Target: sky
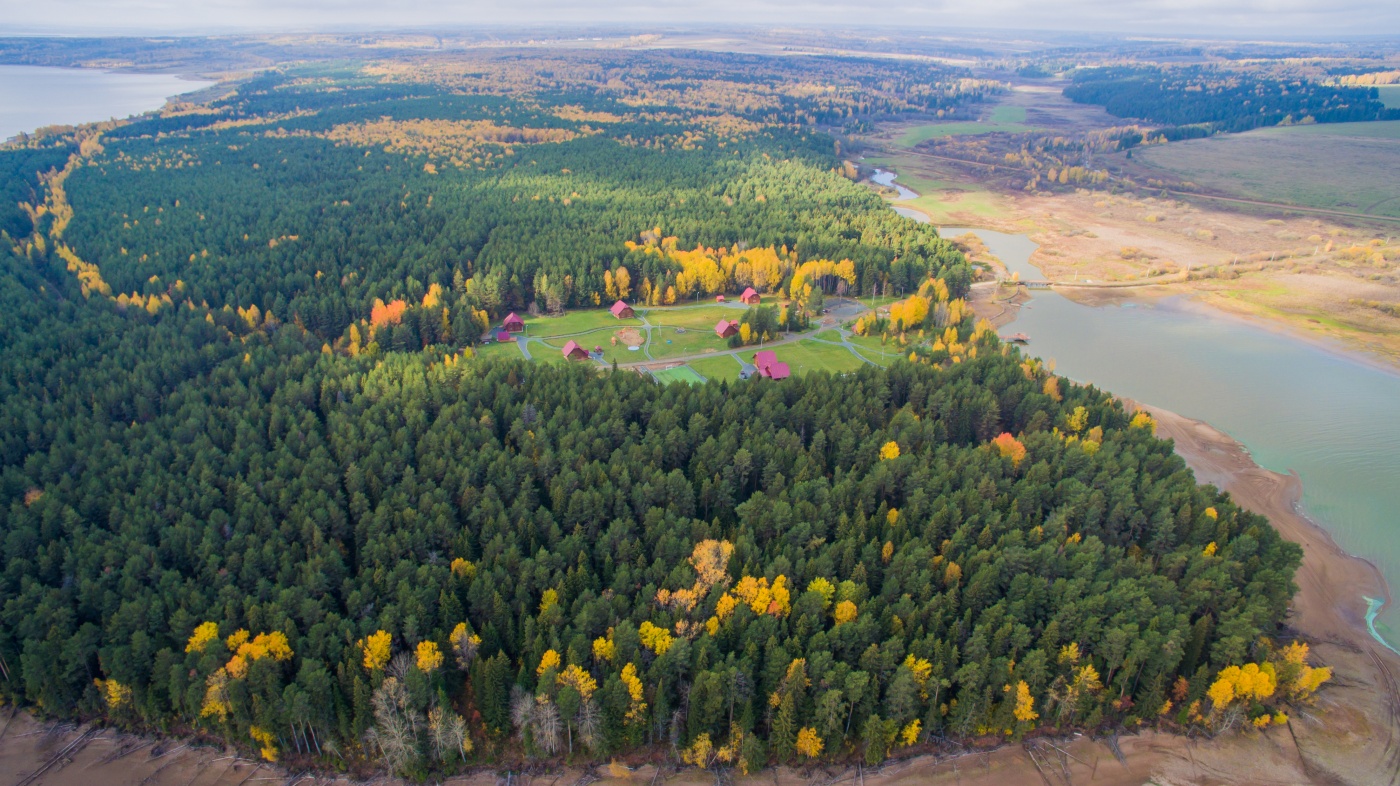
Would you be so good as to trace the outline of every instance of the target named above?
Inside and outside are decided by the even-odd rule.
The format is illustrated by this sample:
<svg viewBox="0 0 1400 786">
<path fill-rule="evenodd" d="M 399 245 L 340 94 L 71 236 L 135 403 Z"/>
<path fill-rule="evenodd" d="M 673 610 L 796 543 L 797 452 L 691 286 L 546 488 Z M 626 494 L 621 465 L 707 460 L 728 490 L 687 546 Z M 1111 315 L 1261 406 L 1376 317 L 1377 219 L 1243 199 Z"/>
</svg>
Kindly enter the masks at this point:
<svg viewBox="0 0 1400 786">
<path fill-rule="evenodd" d="M 1400 3 L 1395 0 L 877 0 L 549 0 L 0 0 L 0 34 L 54 33 L 91 34 L 378 30 L 470 25 L 651 24 L 880 25 L 935 28 L 970 27 L 1258 37 L 1374 35 L 1400 35 Z"/>
</svg>

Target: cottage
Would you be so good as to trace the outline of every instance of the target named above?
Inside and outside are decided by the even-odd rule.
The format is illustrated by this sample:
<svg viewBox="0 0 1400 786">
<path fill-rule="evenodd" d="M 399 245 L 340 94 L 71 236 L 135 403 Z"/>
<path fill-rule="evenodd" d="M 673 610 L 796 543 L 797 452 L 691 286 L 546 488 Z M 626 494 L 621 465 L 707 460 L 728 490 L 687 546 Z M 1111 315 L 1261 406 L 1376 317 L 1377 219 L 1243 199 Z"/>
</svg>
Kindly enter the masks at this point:
<svg viewBox="0 0 1400 786">
<path fill-rule="evenodd" d="M 771 350 L 764 350 L 754 354 L 754 365 L 759 375 L 768 378 L 776 380 L 786 379 L 792 375 L 788 364 L 777 360 L 775 352 Z"/>
<path fill-rule="evenodd" d="M 718 336 L 723 339 L 727 339 L 738 333 L 739 329 L 739 323 L 721 319 L 715 327 L 715 331 Z"/>
<path fill-rule="evenodd" d="M 758 305 L 760 302 L 760 294 L 752 287 L 747 287 L 740 296 L 742 302 L 749 305 Z"/>
<path fill-rule="evenodd" d="M 513 312 L 505 317 L 502 324 L 503 329 L 508 332 L 522 332 L 525 326 L 522 318 Z"/>
<path fill-rule="evenodd" d="M 620 319 L 629 319 L 635 316 L 633 309 L 622 300 L 618 300 L 613 305 L 610 310 L 614 317 Z"/>
<path fill-rule="evenodd" d="M 495 338 L 498 343 L 505 343 L 514 340 L 510 334 L 506 330 L 496 331 Z"/>
<path fill-rule="evenodd" d="M 725 296 L 721 294 L 722 295 L 716 295 L 715 300 L 716 303 L 725 303 L 726 301 Z"/>
<path fill-rule="evenodd" d="M 585 360 L 589 358 L 589 354 L 587 350 L 571 339 L 564 346 L 562 352 L 565 358 L 571 360 Z"/>
</svg>

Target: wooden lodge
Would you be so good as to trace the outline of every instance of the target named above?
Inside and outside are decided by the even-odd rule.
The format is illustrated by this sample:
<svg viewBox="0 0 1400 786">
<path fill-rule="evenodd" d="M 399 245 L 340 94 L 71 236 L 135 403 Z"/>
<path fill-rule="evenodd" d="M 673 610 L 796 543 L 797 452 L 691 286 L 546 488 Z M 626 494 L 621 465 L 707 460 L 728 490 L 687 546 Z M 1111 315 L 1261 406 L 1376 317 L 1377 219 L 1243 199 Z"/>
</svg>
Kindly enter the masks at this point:
<svg viewBox="0 0 1400 786">
<path fill-rule="evenodd" d="M 502 324 L 502 328 L 507 332 L 522 332 L 525 327 L 523 319 L 513 312 L 505 317 Z"/>
<path fill-rule="evenodd" d="M 629 319 L 635 316 L 634 310 L 622 300 L 617 300 L 609 310 L 615 318 L 622 319 Z"/>
<path fill-rule="evenodd" d="M 715 332 L 718 337 L 722 339 L 727 339 L 737 334 L 739 330 L 739 323 L 723 319 L 721 319 L 717 324 L 715 328 Z"/>
<path fill-rule="evenodd" d="M 759 375 L 771 379 L 778 380 L 785 379 L 791 376 L 790 366 L 786 363 L 777 361 L 775 352 L 771 350 L 764 350 L 754 354 L 754 365 Z"/>
<path fill-rule="evenodd" d="M 752 287 L 748 287 L 743 292 L 740 297 L 741 302 L 750 305 L 758 305 L 761 299 L 759 293 Z"/>
<path fill-rule="evenodd" d="M 564 346 L 562 350 L 563 355 L 566 359 L 573 360 L 585 360 L 589 359 L 589 354 L 587 350 L 571 339 Z"/>
</svg>

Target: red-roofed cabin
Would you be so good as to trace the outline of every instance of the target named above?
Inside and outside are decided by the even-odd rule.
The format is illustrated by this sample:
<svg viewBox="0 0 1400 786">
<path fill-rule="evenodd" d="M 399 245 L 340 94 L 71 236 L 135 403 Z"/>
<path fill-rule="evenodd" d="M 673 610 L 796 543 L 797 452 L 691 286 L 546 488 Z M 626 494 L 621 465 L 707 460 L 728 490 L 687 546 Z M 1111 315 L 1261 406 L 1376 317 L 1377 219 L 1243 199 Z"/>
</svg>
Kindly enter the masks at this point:
<svg viewBox="0 0 1400 786">
<path fill-rule="evenodd" d="M 790 369 L 788 364 L 783 362 L 774 362 L 759 370 L 759 374 L 770 379 L 779 380 L 788 378 L 791 374 Z"/>
<path fill-rule="evenodd" d="M 717 295 L 715 299 L 715 303 L 725 303 L 725 295 Z"/>
<path fill-rule="evenodd" d="M 508 332 L 520 332 L 524 330 L 524 324 L 523 319 L 513 312 L 505 317 L 502 324 L 503 329 Z"/>
<path fill-rule="evenodd" d="M 564 346 L 562 352 L 564 357 L 570 360 L 585 360 L 589 358 L 588 351 L 571 339 Z"/>
<path fill-rule="evenodd" d="M 513 339 L 508 331 L 502 330 L 496 333 L 495 337 L 497 342 L 503 343 L 512 341 Z"/>
<path fill-rule="evenodd" d="M 610 310 L 613 316 L 619 319 L 634 318 L 634 312 L 632 308 L 622 300 L 618 300 L 613 305 Z"/>
<path fill-rule="evenodd" d="M 763 350 L 754 354 L 754 365 L 760 371 L 772 364 L 777 362 L 774 350 Z"/>
<path fill-rule="evenodd" d="M 760 302 L 760 294 L 753 288 L 748 286 L 741 295 L 740 298 L 743 303 L 751 305 L 758 305 Z"/>
<path fill-rule="evenodd" d="M 721 319 L 715 327 L 715 331 L 718 336 L 723 339 L 727 339 L 735 335 L 739 329 L 739 323 Z"/>
</svg>

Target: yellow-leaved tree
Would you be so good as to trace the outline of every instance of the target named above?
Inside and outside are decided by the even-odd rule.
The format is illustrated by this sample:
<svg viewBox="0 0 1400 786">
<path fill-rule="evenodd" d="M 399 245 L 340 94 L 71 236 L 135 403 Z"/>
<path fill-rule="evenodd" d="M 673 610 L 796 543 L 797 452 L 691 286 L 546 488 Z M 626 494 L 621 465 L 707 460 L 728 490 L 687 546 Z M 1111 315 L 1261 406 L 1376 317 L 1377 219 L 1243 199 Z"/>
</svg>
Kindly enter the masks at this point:
<svg viewBox="0 0 1400 786">
<path fill-rule="evenodd" d="M 814 728 L 804 727 L 799 731 L 795 747 L 798 753 L 809 759 L 816 759 L 822 752 L 824 743 L 821 737 Z"/>
<path fill-rule="evenodd" d="M 417 669 L 425 673 L 431 673 L 442 666 L 444 656 L 435 641 L 421 641 L 416 647 L 415 652 Z"/>
<path fill-rule="evenodd" d="M 360 642 L 360 646 L 363 653 L 363 664 L 366 669 L 372 671 L 385 668 L 391 656 L 391 645 L 392 637 L 388 632 L 380 630 Z"/>
<path fill-rule="evenodd" d="M 880 451 L 880 460 L 890 460 L 898 458 L 901 455 L 898 443 L 894 441 L 889 441 L 884 444 Z"/>
</svg>

